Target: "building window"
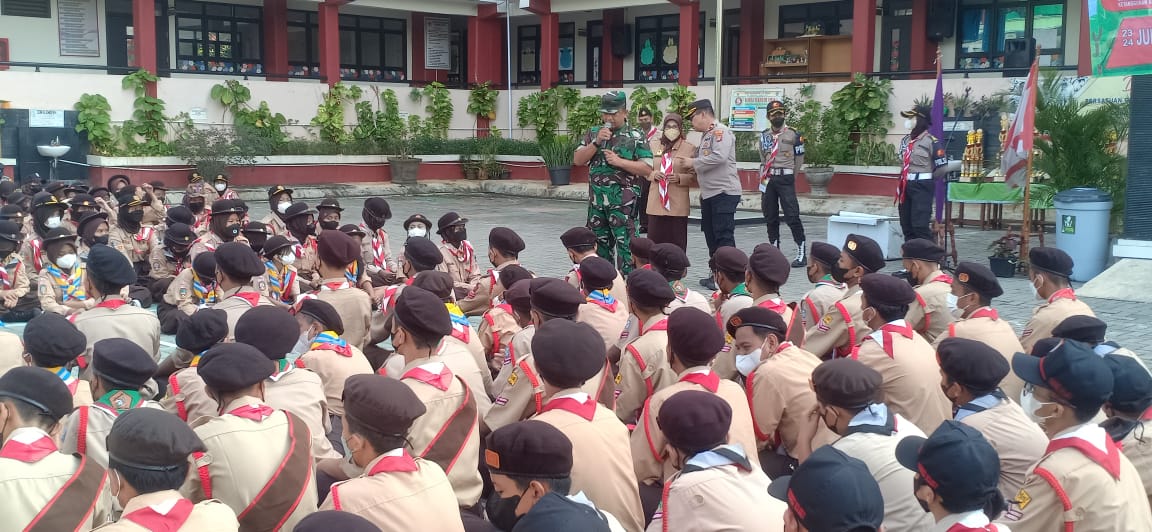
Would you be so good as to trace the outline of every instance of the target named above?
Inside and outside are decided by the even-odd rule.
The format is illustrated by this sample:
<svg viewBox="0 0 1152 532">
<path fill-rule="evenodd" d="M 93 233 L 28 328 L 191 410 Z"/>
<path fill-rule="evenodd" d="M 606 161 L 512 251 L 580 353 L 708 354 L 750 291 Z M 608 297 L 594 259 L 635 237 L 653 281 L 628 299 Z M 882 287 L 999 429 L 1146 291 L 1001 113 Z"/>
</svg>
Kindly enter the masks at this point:
<svg viewBox="0 0 1152 532">
<path fill-rule="evenodd" d="M 636 81 L 676 81 L 679 77 L 679 14 L 659 16 L 639 17 L 635 18 L 636 36 L 636 48 L 635 77 Z M 707 18 L 703 12 L 700 15 L 698 62 L 697 78 L 703 78 L 704 65 L 705 23 Z"/>
<path fill-rule="evenodd" d="M 257 7 L 187 1 L 176 2 L 177 55 L 177 69 L 182 71 L 245 74 L 262 74 L 261 8 Z"/>
<path fill-rule="evenodd" d="M 517 39 L 519 54 L 517 72 L 517 84 L 539 84 L 540 78 L 539 56 L 541 44 L 540 25 L 528 25 L 517 28 Z"/>
<path fill-rule="evenodd" d="M 559 23 L 559 35 L 558 40 L 559 44 L 558 59 L 559 81 L 562 83 L 570 83 L 575 81 L 574 70 L 575 30 L 575 23 Z"/>
<path fill-rule="evenodd" d="M 985 0 L 977 6 L 973 0 L 966 0 L 959 13 L 959 37 L 957 41 L 957 69 L 1004 68 L 1006 40 L 1035 38 L 1040 49 L 1040 66 L 1064 66 L 1065 3 L 1048 0 L 1011 1 Z"/>
<path fill-rule="evenodd" d="M 287 16 L 287 31 L 289 70 L 289 75 L 301 77 L 319 76 L 318 25 L 318 14 L 313 12 L 288 10 Z"/>
<path fill-rule="evenodd" d="M 361 16 L 341 15 L 339 19 L 341 78 L 348 80 L 379 81 L 396 82 L 406 80 L 407 39 L 406 20 Z"/>
<path fill-rule="evenodd" d="M 853 2 L 849 0 L 840 1 L 805 4 L 788 5 L 779 7 L 779 38 L 790 38 L 805 35 L 852 35 Z"/>
<path fill-rule="evenodd" d="M 0 15 L 7 16 L 42 18 L 51 18 L 51 0 L 4 0 L 0 5 Z"/>
</svg>

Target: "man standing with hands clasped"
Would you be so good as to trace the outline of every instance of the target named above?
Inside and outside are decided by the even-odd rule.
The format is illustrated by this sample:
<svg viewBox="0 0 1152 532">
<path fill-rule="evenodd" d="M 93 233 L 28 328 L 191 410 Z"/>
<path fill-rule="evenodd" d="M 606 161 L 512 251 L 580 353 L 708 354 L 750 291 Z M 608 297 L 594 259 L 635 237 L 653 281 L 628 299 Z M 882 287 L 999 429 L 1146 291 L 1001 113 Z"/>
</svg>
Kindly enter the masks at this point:
<svg viewBox="0 0 1152 532">
<path fill-rule="evenodd" d="M 643 133 L 627 124 L 627 100 L 624 91 L 611 91 L 601 98 L 602 127 L 586 134 L 579 148 L 575 151 L 573 161 L 575 165 L 588 165 L 590 186 L 588 220 L 588 226 L 597 236 L 597 254 L 613 263 L 626 275 L 633 269 L 629 245 L 631 237 L 636 234 L 636 215 L 645 206 L 638 201 L 640 194 L 639 182 L 652 172 L 652 153 Z"/>
<path fill-rule="evenodd" d="M 760 133 L 759 152 L 761 160 L 759 190 L 762 194 L 762 212 L 766 220 L 769 240 L 772 245 L 780 248 L 780 226 L 779 211 L 783 211 L 785 222 L 789 227 L 797 247 L 797 256 L 790 266 L 798 268 L 806 266 L 806 237 L 801 219 L 795 189 L 796 173 L 803 165 L 805 149 L 803 136 L 796 130 L 785 125 L 786 107 L 782 102 L 775 100 L 768 104 L 767 115 L 771 126 Z"/>
<path fill-rule="evenodd" d="M 935 240 L 930 227 L 935 189 L 934 175 L 938 173 L 943 174 L 947 163 L 945 152 L 938 139 L 928 132 L 931 122 L 930 109 L 925 106 L 916 105 L 913 109 L 899 113 L 905 119 L 905 127 L 911 131 L 902 140 L 900 148 L 902 167 L 896 197 L 902 230 L 906 241 L 918 238 Z"/>
<path fill-rule="evenodd" d="M 716 119 L 711 100 L 703 99 L 692 103 L 686 115 L 694 130 L 703 133 L 702 139 L 694 157 L 677 157 L 679 165 L 692 168 L 696 171 L 700 189 L 701 217 L 701 229 L 705 234 L 709 258 L 718 248 L 726 246 L 736 247 L 734 236 L 735 221 L 734 216 L 741 197 L 741 187 L 735 163 L 735 138 L 733 133 Z M 712 290 L 717 290 L 715 282 L 710 276 L 700 281 L 701 285 Z"/>
</svg>

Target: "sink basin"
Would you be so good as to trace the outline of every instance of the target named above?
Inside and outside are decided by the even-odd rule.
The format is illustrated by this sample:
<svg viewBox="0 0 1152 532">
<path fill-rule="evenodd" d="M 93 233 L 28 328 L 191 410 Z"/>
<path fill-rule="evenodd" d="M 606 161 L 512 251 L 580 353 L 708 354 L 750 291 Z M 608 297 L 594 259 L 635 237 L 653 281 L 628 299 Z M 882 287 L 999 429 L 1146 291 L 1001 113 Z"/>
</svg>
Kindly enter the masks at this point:
<svg viewBox="0 0 1152 532">
<path fill-rule="evenodd" d="M 41 156 L 56 158 L 63 156 L 70 151 L 70 146 L 63 146 L 41 145 L 36 148 Z"/>
</svg>

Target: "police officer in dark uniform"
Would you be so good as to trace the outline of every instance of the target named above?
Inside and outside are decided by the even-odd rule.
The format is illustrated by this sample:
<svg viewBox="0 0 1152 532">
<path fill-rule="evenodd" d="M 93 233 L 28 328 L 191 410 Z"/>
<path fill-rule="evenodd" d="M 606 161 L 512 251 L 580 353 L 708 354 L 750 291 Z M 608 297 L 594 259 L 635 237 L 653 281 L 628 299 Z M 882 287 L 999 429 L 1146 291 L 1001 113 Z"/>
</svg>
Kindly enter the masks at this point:
<svg viewBox="0 0 1152 532">
<path fill-rule="evenodd" d="M 767 113 L 771 127 L 762 131 L 760 136 L 759 151 L 761 161 L 759 190 L 762 194 L 762 211 L 766 221 L 769 240 L 772 245 L 780 247 L 780 223 L 779 214 L 782 209 L 785 222 L 790 228 L 797 247 L 797 257 L 792 263 L 793 268 L 806 267 L 806 238 L 800 215 L 795 188 L 796 173 L 803 165 L 805 149 L 803 136 L 799 132 L 785 124 L 787 108 L 781 101 L 773 101 L 768 104 Z"/>
<path fill-rule="evenodd" d="M 896 199 L 898 204 L 899 216 L 905 240 L 919 238 L 934 240 L 930 226 L 935 186 L 934 177 L 943 174 L 947 159 L 943 148 L 938 139 L 929 133 L 928 129 L 931 124 L 930 109 L 926 106 L 917 105 L 912 110 L 900 112 L 906 120 L 905 125 L 912 131 L 901 140 L 900 153 L 902 166 Z"/>
</svg>

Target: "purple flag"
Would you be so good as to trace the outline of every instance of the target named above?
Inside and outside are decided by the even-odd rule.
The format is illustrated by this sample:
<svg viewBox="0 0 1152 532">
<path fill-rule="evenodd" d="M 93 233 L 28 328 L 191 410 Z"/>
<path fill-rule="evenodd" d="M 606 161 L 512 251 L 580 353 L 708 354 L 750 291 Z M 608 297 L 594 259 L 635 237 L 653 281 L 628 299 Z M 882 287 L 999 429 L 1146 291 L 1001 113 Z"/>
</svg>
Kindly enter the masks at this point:
<svg viewBox="0 0 1152 532">
<path fill-rule="evenodd" d="M 931 113 L 931 124 L 928 131 L 943 144 L 944 130 L 943 126 L 944 116 L 944 95 L 941 70 L 939 58 L 937 61 L 937 81 Z M 944 206 L 947 194 L 947 179 L 934 179 L 935 185 L 934 195 L 935 203 L 935 220 L 939 223 L 943 221 L 944 213 Z"/>
</svg>

